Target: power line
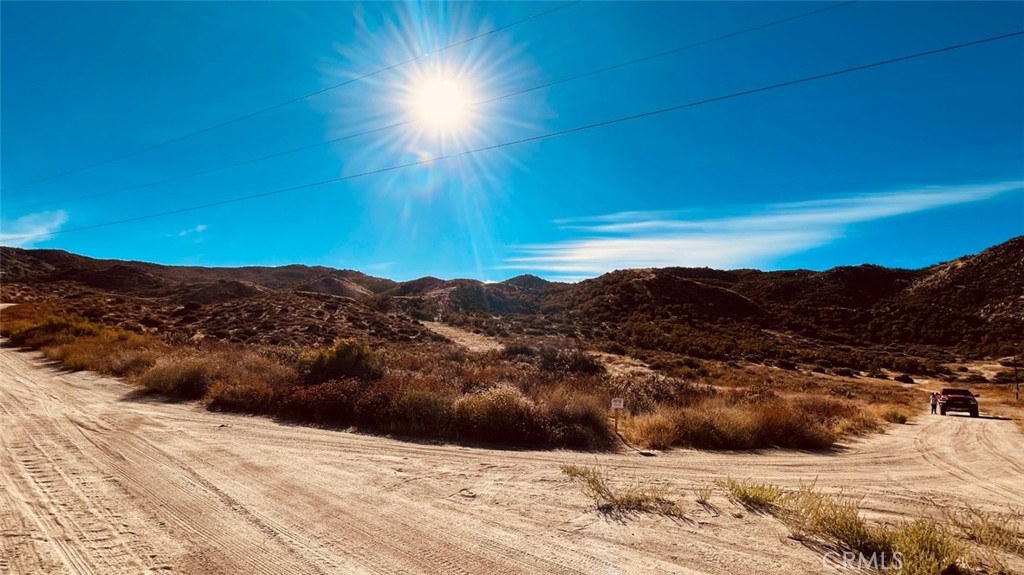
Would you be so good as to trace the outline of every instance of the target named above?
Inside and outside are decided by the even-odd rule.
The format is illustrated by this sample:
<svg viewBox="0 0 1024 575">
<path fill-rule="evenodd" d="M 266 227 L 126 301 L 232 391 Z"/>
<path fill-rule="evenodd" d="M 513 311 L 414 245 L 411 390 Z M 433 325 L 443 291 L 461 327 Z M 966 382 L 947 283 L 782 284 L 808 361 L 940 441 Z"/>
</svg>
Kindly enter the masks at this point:
<svg viewBox="0 0 1024 575">
<path fill-rule="evenodd" d="M 581 2 L 583 0 L 574 0 L 521 19 L 425 53 L 344 81 L 219 123 L 113 157 L 22 184 L 9 189 L 16 190 L 87 170 L 141 154 L 255 117 L 342 87 L 463 45 L 476 40 L 543 17 Z"/>
<path fill-rule="evenodd" d="M 106 227 L 221 206 L 315 187 L 438 162 L 529 142 L 533 142 L 640 119 L 783 88 L 920 58 L 1024 35 L 1024 30 L 1012 32 L 884 60 L 728 94 L 616 118 L 492 145 L 359 173 L 280 189 L 134 217 L 47 233 L 9 236 L 7 240 L 25 240 Z"/>
<path fill-rule="evenodd" d="M 540 85 L 472 103 L 474 107 L 491 103 L 547 88 L 678 53 L 687 50 L 736 37 L 853 4 L 859 0 L 850 0 L 765 23 L 708 39 L 683 45 L 563 78 Z M 399 127 L 413 123 L 413 120 L 407 120 L 303 146 L 182 175 L 83 195 L 16 206 L 9 209 L 27 209 L 67 202 L 94 198 L 178 181 L 280 157 L 347 140 Z"/>
</svg>

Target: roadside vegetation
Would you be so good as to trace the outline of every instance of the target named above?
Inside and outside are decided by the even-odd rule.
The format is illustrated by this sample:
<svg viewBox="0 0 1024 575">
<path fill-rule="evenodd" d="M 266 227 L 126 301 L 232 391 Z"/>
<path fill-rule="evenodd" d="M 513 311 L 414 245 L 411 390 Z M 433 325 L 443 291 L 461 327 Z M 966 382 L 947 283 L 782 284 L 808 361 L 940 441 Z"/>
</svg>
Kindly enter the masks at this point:
<svg viewBox="0 0 1024 575">
<path fill-rule="evenodd" d="M 718 516 L 718 509 L 710 502 L 715 487 L 731 501 L 745 510 L 777 518 L 788 528 L 793 539 L 804 542 L 814 549 L 834 552 L 835 557 L 851 556 L 888 564 L 887 572 L 908 575 L 1010 573 L 1010 557 L 1024 558 L 1024 513 L 1013 509 L 1000 513 L 983 511 L 973 507 L 945 509 L 939 517 L 912 518 L 889 522 L 873 522 L 864 518 L 861 499 L 822 491 L 812 484 L 789 490 L 773 484 L 754 480 L 729 478 L 713 485 L 703 484 L 694 489 L 696 508 Z M 608 472 L 594 467 L 563 465 L 561 471 L 578 485 L 582 493 L 595 502 L 600 512 L 613 514 L 648 513 L 679 517 L 687 517 L 686 500 L 673 497 L 669 486 L 648 486 L 638 479 L 626 484 L 612 478 Z"/>
<path fill-rule="evenodd" d="M 580 449 L 608 449 L 616 443 L 608 407 L 611 397 L 624 397 L 627 408 L 619 425 L 623 439 L 644 448 L 688 447 L 727 450 L 777 447 L 816 450 L 829 449 L 844 439 L 880 430 L 889 422 L 903 422 L 914 413 L 918 394 L 892 383 L 818 378 L 789 368 L 714 364 L 684 357 L 680 376 L 608 373 L 602 363 L 582 348 L 558 340 L 512 341 L 503 350 L 472 354 L 442 343 L 390 344 L 375 349 L 359 339 L 340 339 L 319 348 L 302 349 L 249 346 L 206 340 L 164 342 L 153 335 L 112 328 L 44 304 L 22 304 L 4 310 L 1 333 L 14 345 L 36 349 L 70 369 L 85 369 L 119 377 L 170 398 L 202 401 L 209 409 L 267 415 L 294 422 L 445 440 L 494 442 Z"/>
</svg>

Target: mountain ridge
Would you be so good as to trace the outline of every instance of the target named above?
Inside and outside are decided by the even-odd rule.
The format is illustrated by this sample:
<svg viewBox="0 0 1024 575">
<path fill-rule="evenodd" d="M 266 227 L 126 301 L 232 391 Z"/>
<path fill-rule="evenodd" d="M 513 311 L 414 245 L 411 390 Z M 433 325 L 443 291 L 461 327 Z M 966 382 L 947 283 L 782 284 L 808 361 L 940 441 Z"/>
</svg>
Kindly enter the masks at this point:
<svg viewBox="0 0 1024 575">
<path fill-rule="evenodd" d="M 1024 235 L 974 254 L 913 271 L 876 265 L 840 266 L 823 271 L 690 268 L 677 267 L 618 270 L 572 284 L 551 281 L 527 274 L 492 283 L 469 279 L 442 279 L 430 276 L 403 282 L 375 277 L 358 271 L 306 265 L 221 267 L 175 266 L 131 261 L 94 259 L 63 251 L 0 247 L 0 297 L 9 302 L 45 299 L 92 300 L 106 296 L 147 299 L 167 321 L 151 320 L 147 323 L 188 331 L 190 323 L 170 320 L 191 315 L 179 310 L 183 306 L 232 309 L 253 308 L 247 314 L 256 316 L 263 300 L 292 309 L 288 321 L 324 338 L 356 331 L 355 335 L 374 335 L 374 331 L 357 327 L 381 324 L 371 316 L 387 316 L 398 322 L 403 339 L 423 330 L 413 328 L 419 320 L 436 320 L 504 337 L 533 333 L 617 343 L 648 349 L 727 357 L 750 355 L 750 348 L 772 347 L 768 333 L 783 333 L 832 345 L 928 345 L 968 354 L 998 354 L 1018 345 L 1024 324 Z M 301 319 L 310 300 L 352 310 L 352 322 L 312 310 L 309 320 Z M 276 322 L 264 312 L 263 329 L 273 331 Z M 690 345 L 717 335 L 724 339 L 711 345 Z M 116 321 L 133 323 L 138 312 L 125 314 Z M 213 330 L 230 337 L 242 327 Z"/>
</svg>

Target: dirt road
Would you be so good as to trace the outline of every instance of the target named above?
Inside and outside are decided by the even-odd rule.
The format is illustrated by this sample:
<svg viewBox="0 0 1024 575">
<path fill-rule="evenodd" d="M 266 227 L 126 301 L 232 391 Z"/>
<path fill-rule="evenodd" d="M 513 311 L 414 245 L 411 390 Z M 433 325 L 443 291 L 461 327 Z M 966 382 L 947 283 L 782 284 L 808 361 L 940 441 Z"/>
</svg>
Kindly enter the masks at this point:
<svg viewBox="0 0 1024 575">
<path fill-rule="evenodd" d="M 609 573 L 823 573 L 820 554 L 796 542 L 775 519 L 741 511 L 717 489 L 713 497 L 718 513 L 696 505 L 693 488 L 727 476 L 759 478 L 786 486 L 812 481 L 863 497 L 870 513 L 881 517 L 927 514 L 940 505 L 974 504 L 993 509 L 1024 505 L 1024 439 L 1012 421 L 922 415 L 914 425 L 901 426 L 832 455 L 770 451 L 759 454 L 719 454 L 682 450 L 647 458 L 633 452 L 609 454 L 499 450 L 411 442 L 278 424 L 268 419 L 210 413 L 195 404 L 171 404 L 140 396 L 127 384 L 84 373 L 65 373 L 47 365 L 38 355 L 0 349 L 0 573 Z M 687 503 L 689 520 L 647 515 L 616 519 L 602 515 L 558 470 L 563 462 L 598 466 L 622 481 L 641 480 L 665 485 Z"/>
</svg>

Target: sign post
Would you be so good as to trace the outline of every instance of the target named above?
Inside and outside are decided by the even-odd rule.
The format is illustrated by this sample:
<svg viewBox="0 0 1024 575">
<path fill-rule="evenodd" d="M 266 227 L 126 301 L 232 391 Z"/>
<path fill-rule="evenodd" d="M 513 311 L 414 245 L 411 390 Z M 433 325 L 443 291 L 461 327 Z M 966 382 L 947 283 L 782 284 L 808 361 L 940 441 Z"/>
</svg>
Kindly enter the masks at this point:
<svg viewBox="0 0 1024 575">
<path fill-rule="evenodd" d="M 619 411 L 624 408 L 624 398 L 613 398 L 611 401 L 611 407 L 613 411 L 615 424 L 615 433 L 618 434 L 618 429 Z"/>
</svg>

